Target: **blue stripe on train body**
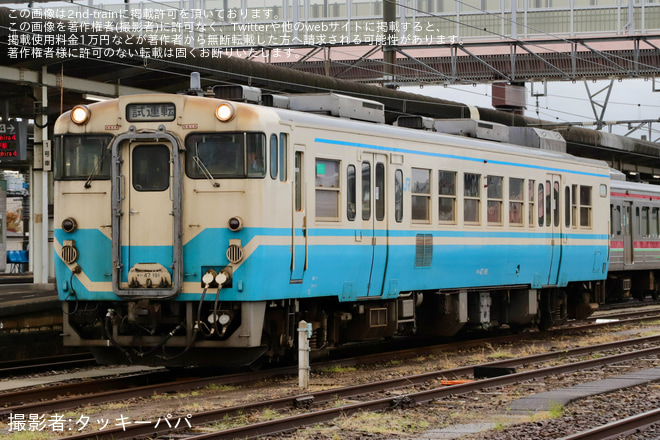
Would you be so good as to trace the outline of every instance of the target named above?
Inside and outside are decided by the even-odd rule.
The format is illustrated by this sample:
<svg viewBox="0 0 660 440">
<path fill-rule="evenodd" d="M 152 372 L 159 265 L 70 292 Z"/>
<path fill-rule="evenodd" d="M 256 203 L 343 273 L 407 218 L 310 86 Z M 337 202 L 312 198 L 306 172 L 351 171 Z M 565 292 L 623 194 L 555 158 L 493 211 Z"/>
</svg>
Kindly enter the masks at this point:
<svg viewBox="0 0 660 440">
<path fill-rule="evenodd" d="M 376 231 L 379 236 L 387 235 L 406 244 L 377 245 L 389 249 L 386 271 L 372 274 L 382 285 L 382 297 L 395 297 L 401 291 L 528 285 L 537 288 L 548 285 L 564 286 L 571 282 L 605 279 L 607 271 L 607 236 L 596 234 L 565 234 L 569 240 L 580 239 L 582 244 L 555 246 L 555 258 L 561 257 L 561 264 L 554 279 L 547 279 L 553 256 L 552 246 L 541 244 L 523 244 L 523 240 L 551 238 L 553 234 L 540 232 L 517 233 L 510 231 L 495 232 L 435 231 L 423 232 L 433 236 L 432 254 L 420 263 L 415 239 L 419 231 Z M 309 244 L 308 268 L 300 284 L 290 284 L 290 244 L 266 245 L 258 246 L 234 273 L 232 288 L 222 288 L 221 299 L 227 301 L 254 301 L 290 298 L 337 297 L 342 301 L 350 301 L 365 296 L 371 268 L 371 246 L 343 244 Z M 206 229 L 183 246 L 184 282 L 194 282 L 201 292 L 201 266 L 224 266 L 228 264 L 225 253 L 229 239 L 241 238 L 243 245 L 260 236 L 290 237 L 290 229 L 245 228 L 237 234 L 224 229 Z M 112 278 L 111 240 L 98 230 L 78 230 L 70 234 L 55 230 L 55 239 L 61 243 L 65 239 L 75 239 L 79 252 L 79 263 L 89 281 L 110 283 Z M 78 300 L 119 300 L 112 291 L 89 292 L 59 257 L 55 259 L 60 299 L 71 299 L 71 282 Z M 149 255 L 148 261 L 164 263 L 171 248 L 159 247 L 137 247 L 131 251 Z M 337 236 L 354 236 L 356 229 L 309 229 L 310 237 Z M 175 299 L 181 301 L 199 300 L 200 292 L 183 292 Z M 485 244 L 480 241 L 492 239 L 506 239 L 506 244 Z M 442 244 L 447 239 L 458 240 L 458 244 Z M 554 234 L 556 242 L 560 240 L 560 234 Z M 379 296 L 380 290 L 369 296 Z"/>
</svg>

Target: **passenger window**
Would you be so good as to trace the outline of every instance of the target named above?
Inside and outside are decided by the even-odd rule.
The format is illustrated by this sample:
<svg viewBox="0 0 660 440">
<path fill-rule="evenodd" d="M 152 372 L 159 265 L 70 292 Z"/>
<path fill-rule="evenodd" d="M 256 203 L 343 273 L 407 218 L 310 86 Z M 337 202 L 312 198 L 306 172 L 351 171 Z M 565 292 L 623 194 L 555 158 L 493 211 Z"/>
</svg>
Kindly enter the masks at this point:
<svg viewBox="0 0 660 440">
<path fill-rule="evenodd" d="M 294 180 L 295 202 L 295 209 L 299 212 L 303 210 L 302 205 L 302 178 L 303 152 L 295 152 L 294 165 Z"/>
<path fill-rule="evenodd" d="M 535 209 L 535 180 L 528 180 L 528 196 L 529 206 L 528 208 L 529 212 L 528 216 L 529 220 L 529 227 L 534 227 L 536 214 Z"/>
<path fill-rule="evenodd" d="M 559 182 L 553 182 L 553 191 L 554 203 L 553 207 L 554 227 L 558 227 L 560 223 L 560 189 Z"/>
<path fill-rule="evenodd" d="M 371 215 L 371 168 L 369 162 L 363 162 L 362 165 L 362 220 L 369 220 Z"/>
<path fill-rule="evenodd" d="M 276 134 L 272 134 L 270 138 L 270 175 L 272 179 L 276 179 L 278 172 L 278 139 Z"/>
<path fill-rule="evenodd" d="M 480 177 L 482 177 L 478 174 L 465 173 L 464 178 L 464 222 L 467 224 L 480 224 Z"/>
<path fill-rule="evenodd" d="M 523 226 L 523 218 L 524 210 L 523 212 L 524 197 L 523 193 L 524 183 L 524 179 L 514 178 L 509 178 L 509 224 L 515 226 Z"/>
<path fill-rule="evenodd" d="M 571 205 L 570 202 L 570 189 L 567 185 L 565 188 L 565 225 L 568 229 L 569 228 L 571 223 L 570 210 Z"/>
<path fill-rule="evenodd" d="M 577 193 L 577 189 L 578 185 L 572 185 L 571 211 L 573 220 L 572 225 L 573 228 L 577 228 L 578 224 L 578 208 L 577 204 L 578 202 Z"/>
<path fill-rule="evenodd" d="M 544 195 L 544 187 L 542 183 L 538 186 L 538 224 L 540 227 L 544 226 L 544 207 L 543 203 Z"/>
<path fill-rule="evenodd" d="M 411 192 L 412 196 L 411 200 L 412 218 L 413 222 L 428 222 L 430 219 L 430 178 L 431 172 L 427 169 L 412 168 L 412 183 Z"/>
<path fill-rule="evenodd" d="M 380 221 L 384 220 L 385 214 L 385 172 L 383 163 L 376 163 L 376 169 L 375 196 L 376 220 Z"/>
<path fill-rule="evenodd" d="M 651 213 L 652 214 L 651 221 L 651 235 L 654 239 L 659 237 L 659 231 L 660 227 L 659 222 L 659 208 L 655 207 L 653 207 Z"/>
<path fill-rule="evenodd" d="M 616 235 L 621 235 L 622 222 L 621 213 L 621 208 L 620 206 L 616 206 L 616 217 L 615 221 L 617 229 Z M 659 208 L 655 208 L 657 215 L 657 209 Z"/>
<path fill-rule="evenodd" d="M 487 176 L 487 210 L 488 214 L 487 217 L 488 224 L 495 225 L 501 225 L 502 223 L 503 190 L 502 188 L 503 178 L 498 176 Z"/>
<path fill-rule="evenodd" d="M 456 219 L 455 215 L 456 197 L 456 172 L 450 171 L 439 171 L 438 175 L 439 191 L 439 206 L 438 210 L 439 214 L 439 223 L 455 224 Z"/>
<path fill-rule="evenodd" d="M 354 165 L 349 165 L 347 169 L 347 217 L 349 221 L 354 221 L 356 216 L 356 170 Z"/>
<path fill-rule="evenodd" d="M 279 169 L 280 181 L 284 183 L 287 179 L 287 153 L 286 155 L 287 149 L 287 135 L 284 133 L 280 133 L 279 152 Z"/>
<path fill-rule="evenodd" d="M 650 235 L 649 222 L 649 207 L 643 207 L 642 209 L 641 224 L 641 231 L 640 231 L 643 237 L 649 237 Z"/>
<path fill-rule="evenodd" d="M 340 189 L 339 185 L 340 179 L 339 173 L 340 169 L 340 162 L 336 160 L 320 159 L 316 159 L 316 176 L 315 180 L 316 206 L 316 218 L 327 220 L 339 220 L 339 211 Z"/>
<path fill-rule="evenodd" d="M 592 228 L 592 187 L 580 185 L 580 226 L 584 228 Z"/>
<path fill-rule="evenodd" d="M 395 218 L 396 222 L 402 222 L 403 218 L 403 175 L 402 170 L 396 170 L 395 175 Z"/>
<path fill-rule="evenodd" d="M 551 196 L 551 182 L 547 179 L 545 189 L 545 216 L 546 226 L 551 226 L 552 205 Z"/>
</svg>

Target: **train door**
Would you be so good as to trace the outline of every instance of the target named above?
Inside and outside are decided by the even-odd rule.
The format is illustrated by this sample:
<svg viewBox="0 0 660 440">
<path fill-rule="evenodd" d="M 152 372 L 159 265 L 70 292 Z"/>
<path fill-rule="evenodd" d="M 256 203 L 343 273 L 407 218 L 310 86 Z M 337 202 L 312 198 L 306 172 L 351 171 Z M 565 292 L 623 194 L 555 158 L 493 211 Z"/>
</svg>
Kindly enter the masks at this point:
<svg viewBox="0 0 660 440">
<path fill-rule="evenodd" d="M 308 234 L 307 229 L 305 182 L 304 157 L 304 151 L 305 147 L 302 145 L 295 145 L 294 150 L 294 175 L 292 193 L 293 198 L 292 209 L 291 254 L 291 266 L 290 282 L 295 283 L 302 282 L 304 272 L 307 268 L 307 256 L 308 252 L 307 243 Z"/>
<path fill-rule="evenodd" d="M 130 133 L 119 137 L 113 144 L 113 221 L 112 225 L 113 241 L 113 256 L 115 268 L 113 275 L 113 289 L 119 297 L 168 298 L 180 293 L 182 281 L 181 209 L 182 203 L 182 163 L 176 138 L 164 133 Z"/>
<path fill-rule="evenodd" d="M 362 158 L 362 204 L 364 240 L 371 248 L 369 253 L 370 261 L 370 270 L 367 291 L 367 296 L 378 296 L 382 295 L 385 273 L 387 264 L 388 250 L 387 204 L 386 194 L 387 156 L 381 154 L 363 153 Z M 364 213 L 371 213 L 368 217 Z"/>
<path fill-rule="evenodd" d="M 635 261 L 634 250 L 633 227 L 632 215 L 633 211 L 632 202 L 624 201 L 622 206 L 623 210 L 623 216 L 622 221 L 623 231 L 624 265 L 632 265 Z"/>
<path fill-rule="evenodd" d="M 548 285 L 553 285 L 557 284 L 560 271 L 562 252 L 562 225 L 560 213 L 561 183 L 561 175 L 549 174 L 546 179 L 546 225 L 550 233 L 551 261 L 548 281 Z"/>
</svg>

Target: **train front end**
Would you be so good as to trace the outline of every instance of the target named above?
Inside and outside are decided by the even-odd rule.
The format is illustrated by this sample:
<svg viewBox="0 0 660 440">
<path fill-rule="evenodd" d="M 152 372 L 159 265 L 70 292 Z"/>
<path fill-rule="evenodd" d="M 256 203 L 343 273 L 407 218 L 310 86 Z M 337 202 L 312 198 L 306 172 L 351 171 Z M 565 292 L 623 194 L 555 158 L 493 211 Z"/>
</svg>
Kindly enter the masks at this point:
<svg viewBox="0 0 660 440">
<path fill-rule="evenodd" d="M 55 263 L 58 291 L 64 310 L 64 345 L 90 347 L 100 363 L 132 363 L 173 366 L 212 364 L 245 365 L 263 355 L 262 332 L 266 303 L 258 298 L 256 290 L 242 289 L 243 283 L 261 269 L 245 263 L 249 226 L 260 225 L 265 177 L 266 142 L 264 130 L 254 128 L 275 123 L 272 116 L 250 106 L 196 96 L 172 95 L 135 95 L 86 106 L 78 106 L 58 119 L 55 130 Z"/>
</svg>

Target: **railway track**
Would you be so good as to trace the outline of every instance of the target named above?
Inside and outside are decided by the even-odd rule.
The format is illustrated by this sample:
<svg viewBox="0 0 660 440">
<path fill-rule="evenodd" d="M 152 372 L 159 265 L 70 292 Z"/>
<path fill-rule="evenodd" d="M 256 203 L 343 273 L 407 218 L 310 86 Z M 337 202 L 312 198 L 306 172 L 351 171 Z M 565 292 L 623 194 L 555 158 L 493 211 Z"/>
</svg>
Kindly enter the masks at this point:
<svg viewBox="0 0 660 440">
<path fill-rule="evenodd" d="M 342 415 L 349 415 L 359 411 L 375 411 L 415 403 L 423 403 L 448 396 L 468 393 L 476 391 L 544 377 L 555 374 L 566 373 L 647 356 L 660 355 L 660 336 L 647 338 L 639 338 L 594 346 L 530 356 L 516 359 L 493 362 L 481 366 L 513 368 L 531 364 L 588 355 L 592 353 L 625 348 L 641 344 L 656 344 L 657 346 L 641 350 L 518 373 L 456 385 L 439 387 L 421 391 L 413 390 L 403 397 L 372 398 L 358 403 L 303 413 L 274 420 L 206 434 L 185 436 L 194 439 L 211 439 L 256 438 L 306 426 L 327 422 Z M 197 413 L 186 419 L 194 427 L 214 422 L 222 421 L 240 414 L 259 411 L 267 408 L 271 410 L 288 410 L 326 404 L 340 399 L 361 398 L 388 390 L 414 387 L 447 377 L 470 377 L 474 370 L 474 365 L 450 370 L 444 370 L 314 393 L 288 397 L 256 403 Z M 99 439 L 129 439 L 141 436 L 167 435 L 178 430 L 166 426 L 158 428 L 134 424 L 99 432 L 70 436 L 69 440 L 80 440 L 92 437 Z M 13 412 L 22 411 L 20 407 Z"/>
<path fill-rule="evenodd" d="M 0 377 L 9 377 L 17 375 L 40 373 L 40 372 L 64 369 L 73 368 L 81 368 L 96 364 L 94 357 L 88 353 L 80 353 L 76 354 L 72 354 L 15 361 L 6 361 L 0 362 Z"/>
<path fill-rule="evenodd" d="M 633 434 L 647 427 L 660 422 L 660 409 L 656 409 L 624 419 L 615 421 L 608 424 L 567 436 L 559 440 L 601 440 L 614 439 L 624 435 L 628 435 Z"/>
<path fill-rule="evenodd" d="M 297 374 L 297 367 L 283 367 L 263 371 L 204 377 L 209 375 L 202 370 L 188 370 L 189 377 L 181 377 L 182 373 L 162 370 L 124 375 L 117 377 L 96 379 L 83 382 L 59 384 L 10 392 L 0 393 L 0 418 L 12 412 L 42 413 L 67 410 L 81 406 L 119 401 L 142 395 L 167 394 L 202 388 L 211 384 L 220 385 L 238 385 L 274 377 Z M 316 363 L 313 368 L 322 368 L 330 366 L 351 366 L 389 361 L 395 358 L 402 359 L 441 352 L 480 346 L 484 344 L 502 344 L 536 336 L 536 333 L 526 333 L 521 335 L 510 335 L 445 344 L 405 349 L 401 349 L 395 352 L 391 351 Z M 637 322 L 649 319 L 649 312 L 627 312 L 616 316 L 623 319 L 615 322 L 595 323 L 584 324 L 553 330 L 556 334 Z M 656 312 L 652 317 L 657 319 L 660 315 Z M 615 319 L 608 314 L 608 320 Z"/>
</svg>

